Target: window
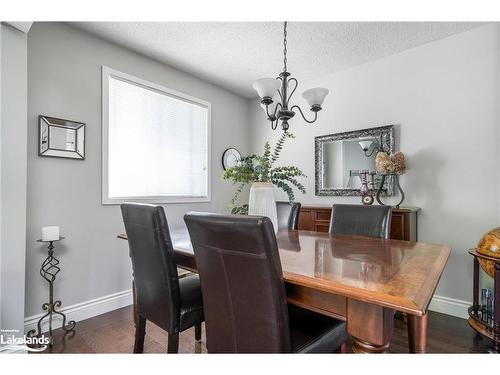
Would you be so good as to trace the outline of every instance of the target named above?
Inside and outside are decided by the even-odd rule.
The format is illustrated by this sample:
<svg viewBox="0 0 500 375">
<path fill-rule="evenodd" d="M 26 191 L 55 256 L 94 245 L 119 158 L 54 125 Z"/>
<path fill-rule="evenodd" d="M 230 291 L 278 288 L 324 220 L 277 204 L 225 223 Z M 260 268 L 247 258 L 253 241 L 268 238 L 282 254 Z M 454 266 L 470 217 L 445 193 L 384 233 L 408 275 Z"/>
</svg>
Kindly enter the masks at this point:
<svg viewBox="0 0 500 375">
<path fill-rule="evenodd" d="M 116 204 L 129 201 L 157 203 L 210 201 L 209 169 L 210 159 L 210 104 L 206 102 L 108 68 L 103 66 L 102 77 L 103 131 L 103 167 L 102 204 Z"/>
</svg>

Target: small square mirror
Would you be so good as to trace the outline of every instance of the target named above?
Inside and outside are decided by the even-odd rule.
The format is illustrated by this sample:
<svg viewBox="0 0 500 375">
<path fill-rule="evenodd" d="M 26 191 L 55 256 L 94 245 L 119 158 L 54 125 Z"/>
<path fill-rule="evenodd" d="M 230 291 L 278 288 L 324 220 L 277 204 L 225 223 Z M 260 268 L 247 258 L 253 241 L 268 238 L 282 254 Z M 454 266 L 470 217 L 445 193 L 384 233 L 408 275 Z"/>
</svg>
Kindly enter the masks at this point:
<svg viewBox="0 0 500 375">
<path fill-rule="evenodd" d="M 45 116 L 39 116 L 39 156 L 60 157 L 84 160 L 85 156 L 85 123 L 78 122 L 51 117 Z"/>
</svg>

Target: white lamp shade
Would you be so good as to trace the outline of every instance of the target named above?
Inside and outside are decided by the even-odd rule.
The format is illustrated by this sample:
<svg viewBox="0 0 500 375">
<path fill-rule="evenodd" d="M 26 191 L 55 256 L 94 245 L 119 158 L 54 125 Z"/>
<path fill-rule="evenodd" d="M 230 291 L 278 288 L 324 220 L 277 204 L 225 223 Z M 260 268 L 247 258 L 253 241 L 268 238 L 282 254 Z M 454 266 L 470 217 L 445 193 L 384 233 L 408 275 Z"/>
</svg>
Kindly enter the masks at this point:
<svg viewBox="0 0 500 375">
<path fill-rule="evenodd" d="M 272 97 L 275 96 L 277 90 L 279 89 L 280 83 L 277 79 L 273 78 L 263 78 L 255 81 L 252 86 L 257 91 L 260 98 L 268 97 Z"/>
<path fill-rule="evenodd" d="M 317 105 L 321 106 L 323 104 L 325 97 L 329 94 L 329 90 L 325 88 L 312 88 L 303 92 L 303 98 L 306 100 L 310 107 Z"/>
<path fill-rule="evenodd" d="M 363 150 L 368 150 L 372 144 L 374 142 L 371 140 L 367 140 L 363 141 L 360 141 L 359 144 Z"/>
</svg>

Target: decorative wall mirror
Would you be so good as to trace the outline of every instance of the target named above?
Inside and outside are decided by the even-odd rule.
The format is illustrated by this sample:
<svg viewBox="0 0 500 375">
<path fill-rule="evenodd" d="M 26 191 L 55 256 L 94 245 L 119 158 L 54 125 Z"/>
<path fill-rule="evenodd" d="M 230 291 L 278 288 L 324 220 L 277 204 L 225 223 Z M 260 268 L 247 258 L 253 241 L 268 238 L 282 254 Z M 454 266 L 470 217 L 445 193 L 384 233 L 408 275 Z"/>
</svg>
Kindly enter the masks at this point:
<svg viewBox="0 0 500 375">
<path fill-rule="evenodd" d="M 39 116 L 39 156 L 45 156 L 78 159 L 84 160 L 85 156 L 85 123 L 78 122 L 51 117 L 45 116 Z"/>
<path fill-rule="evenodd" d="M 395 148 L 394 131 L 394 125 L 383 126 L 315 137 L 315 192 L 317 196 L 361 196 L 361 182 L 360 175 L 365 173 L 370 176 L 369 189 L 376 191 L 381 183 L 381 176 L 377 175 L 375 169 L 375 159 L 377 152 L 382 150 L 389 153 L 393 153 Z M 390 178 L 386 178 L 384 184 L 383 195 L 391 197 L 394 193 L 394 181 Z"/>
</svg>

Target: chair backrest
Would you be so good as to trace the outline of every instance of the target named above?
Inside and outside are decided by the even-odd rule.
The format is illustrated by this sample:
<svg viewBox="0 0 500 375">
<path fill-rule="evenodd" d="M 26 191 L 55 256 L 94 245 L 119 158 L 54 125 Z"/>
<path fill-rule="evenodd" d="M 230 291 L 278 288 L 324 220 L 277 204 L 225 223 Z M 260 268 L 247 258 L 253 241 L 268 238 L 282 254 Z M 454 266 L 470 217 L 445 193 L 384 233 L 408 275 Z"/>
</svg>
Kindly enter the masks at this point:
<svg viewBox="0 0 500 375">
<path fill-rule="evenodd" d="M 278 226 L 279 229 L 283 229 L 294 230 L 298 229 L 298 223 L 301 204 L 297 202 L 292 203 L 279 201 L 276 202 L 277 206 Z"/>
<path fill-rule="evenodd" d="M 334 204 L 332 209 L 329 233 L 334 234 L 356 235 L 389 239 L 390 233 L 392 210 L 391 206 L 370 206 L 358 205 Z"/>
<path fill-rule="evenodd" d="M 171 333 L 178 332 L 180 324 L 180 298 L 179 283 L 176 264 L 168 226 L 163 207 L 159 206 L 143 204 L 123 203 L 121 208 L 129 245 L 134 275 L 134 280 L 136 291 L 136 312 Z"/>
<path fill-rule="evenodd" d="M 223 215 L 191 212 L 185 215 L 184 219 L 188 228 L 196 259 L 197 266 L 200 277 L 204 307 L 208 351 L 212 353 L 274 353 L 291 351 L 286 294 L 276 239 L 271 221 L 266 217 L 255 216 Z"/>
</svg>

